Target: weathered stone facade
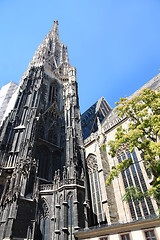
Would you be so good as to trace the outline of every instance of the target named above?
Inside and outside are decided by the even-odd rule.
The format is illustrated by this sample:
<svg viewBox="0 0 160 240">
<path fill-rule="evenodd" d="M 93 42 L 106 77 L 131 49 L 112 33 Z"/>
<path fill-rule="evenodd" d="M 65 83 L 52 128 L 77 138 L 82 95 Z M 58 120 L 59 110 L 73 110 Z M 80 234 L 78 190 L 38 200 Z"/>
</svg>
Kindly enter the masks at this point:
<svg viewBox="0 0 160 240">
<path fill-rule="evenodd" d="M 0 239 L 65 239 L 74 239 L 73 232 L 88 225 L 87 219 L 88 204 L 85 163 L 84 160 L 84 150 L 81 129 L 81 119 L 79 107 L 77 88 L 76 69 L 69 64 L 67 48 L 63 43 L 59 41 L 58 28 L 58 22 L 55 21 L 53 27 L 38 48 L 27 70 L 24 74 L 20 82 L 18 95 L 13 109 L 2 125 L 0 137 L 0 168 L 1 172 L 0 179 L 1 192 L 0 213 Z"/>
</svg>

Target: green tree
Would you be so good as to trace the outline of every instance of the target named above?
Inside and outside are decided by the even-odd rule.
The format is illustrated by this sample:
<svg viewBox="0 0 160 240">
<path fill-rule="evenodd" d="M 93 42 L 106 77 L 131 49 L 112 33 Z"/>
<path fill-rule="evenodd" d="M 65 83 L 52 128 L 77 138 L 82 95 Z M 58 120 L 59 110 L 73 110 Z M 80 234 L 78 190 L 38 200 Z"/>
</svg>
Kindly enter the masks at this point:
<svg viewBox="0 0 160 240">
<path fill-rule="evenodd" d="M 147 171 L 153 175 L 152 187 L 144 193 L 139 189 L 135 187 L 131 187 L 126 189 L 126 193 L 122 199 L 127 201 L 137 199 L 139 200 L 145 197 L 151 196 L 155 198 L 160 207 L 160 138 L 160 93 L 153 90 L 144 89 L 139 96 L 135 96 L 133 99 L 122 98 L 115 104 L 117 105 L 116 110 L 119 116 L 128 120 L 127 128 L 123 128 L 122 125 L 118 128 L 115 136 L 115 140 L 108 143 L 110 147 L 109 154 L 113 157 L 115 157 L 120 147 L 126 144 L 131 153 L 136 147 L 141 153 L 143 162 Z M 120 172 L 122 172 L 131 165 L 133 164 L 132 159 L 126 159 L 117 165 L 118 166 L 113 167 L 106 182 L 107 185 L 111 184 L 112 180 L 117 177 Z"/>
</svg>

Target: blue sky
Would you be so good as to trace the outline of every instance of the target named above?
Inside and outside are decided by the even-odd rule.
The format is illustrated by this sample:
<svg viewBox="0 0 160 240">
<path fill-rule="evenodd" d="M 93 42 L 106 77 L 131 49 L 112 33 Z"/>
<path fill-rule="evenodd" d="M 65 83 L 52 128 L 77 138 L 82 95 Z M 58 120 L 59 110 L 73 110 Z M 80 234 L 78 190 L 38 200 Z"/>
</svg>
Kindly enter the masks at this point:
<svg viewBox="0 0 160 240">
<path fill-rule="evenodd" d="M 18 83 L 22 75 L 27 68 L 30 61 L 38 46 L 51 28 L 54 20 L 59 20 L 59 30 L 60 38 L 68 47 L 70 63 L 77 68 L 81 114 L 86 110 L 102 96 L 104 96 L 110 105 L 114 108 L 114 103 L 121 97 L 130 95 L 148 81 L 159 73 L 160 65 L 160 22 L 159 18 L 160 6 L 160 0 L 58 0 L 0 0 L 0 29 L 1 33 L 0 42 L 0 88 L 5 84 L 11 81 Z"/>
</svg>

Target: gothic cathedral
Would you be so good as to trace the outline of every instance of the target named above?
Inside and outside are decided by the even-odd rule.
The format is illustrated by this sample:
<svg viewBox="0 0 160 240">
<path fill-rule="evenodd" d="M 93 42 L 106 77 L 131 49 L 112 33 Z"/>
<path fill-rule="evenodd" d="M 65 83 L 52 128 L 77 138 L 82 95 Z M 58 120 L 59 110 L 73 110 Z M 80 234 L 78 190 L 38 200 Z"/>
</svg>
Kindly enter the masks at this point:
<svg viewBox="0 0 160 240">
<path fill-rule="evenodd" d="M 127 203 L 122 200 L 128 187 L 136 187 L 145 193 L 151 186 L 153 180 L 151 174 L 147 173 L 143 160 L 143 155 L 136 147 L 131 153 L 127 145 L 122 145 L 114 159 L 109 153 L 108 141 L 115 139 L 117 126 L 127 126 L 129 119 L 121 118 L 115 110 L 110 107 L 106 100 L 102 97 L 85 112 L 80 116 L 77 81 L 75 68 L 69 64 L 67 47 L 59 41 L 58 26 L 58 21 L 54 21 L 53 27 L 38 48 L 27 70 L 22 77 L 18 86 L 12 82 L 3 87 L 0 93 L 0 222 L 0 240 L 121 240 L 158 240 L 160 235 L 160 221 L 156 214 L 159 207 L 153 197 L 145 197 L 139 201 L 132 199 Z M 105 182 L 109 175 L 110 170 L 127 158 L 131 159 L 135 163 L 114 179 L 110 186 L 106 186 Z M 138 95 L 145 88 L 160 91 L 160 73 L 128 98 L 131 99 Z"/>
<path fill-rule="evenodd" d="M 4 122 L 1 128 L 0 141 L 0 168 L 1 172 L 0 179 L 0 192 L 1 196 L 0 209 L 0 216 L 1 220 L 0 231 L 0 240 L 5 239 L 26 239 L 47 240 L 51 239 L 64 240 L 70 240 L 74 239 L 73 232 L 88 225 L 87 214 L 89 210 L 87 188 L 86 171 L 84 159 L 84 151 L 81 127 L 81 119 L 79 107 L 77 87 L 76 70 L 69 62 L 67 48 L 63 43 L 59 41 L 58 26 L 58 21 L 54 21 L 53 27 L 38 48 L 27 70 L 22 77 L 17 91 L 17 95 L 14 107 Z"/>
</svg>

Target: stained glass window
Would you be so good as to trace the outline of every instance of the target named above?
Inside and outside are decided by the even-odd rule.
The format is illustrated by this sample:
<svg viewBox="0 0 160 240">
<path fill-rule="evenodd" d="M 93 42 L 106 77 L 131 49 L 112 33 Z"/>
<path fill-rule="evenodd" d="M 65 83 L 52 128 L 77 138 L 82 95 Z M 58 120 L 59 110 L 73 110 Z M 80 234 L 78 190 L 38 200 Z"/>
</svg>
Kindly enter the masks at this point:
<svg viewBox="0 0 160 240">
<path fill-rule="evenodd" d="M 73 207 L 73 197 L 74 196 L 70 195 L 68 197 L 68 234 L 69 232 L 68 240 L 73 240 L 74 238 L 73 232 L 74 230 L 74 222 Z"/>
<path fill-rule="evenodd" d="M 136 154 L 135 149 L 131 154 L 128 149 L 127 151 L 121 151 L 117 157 L 119 162 L 122 162 L 124 159 L 131 158 L 134 164 L 132 165 L 123 172 L 122 173 L 122 177 L 125 189 L 126 188 L 134 186 L 138 187 L 140 191 L 144 192 L 147 191 L 147 187 L 146 184 L 141 167 Z M 147 215 L 156 213 L 154 211 L 153 205 L 150 198 L 149 197 L 144 199 L 143 198 L 140 202 L 137 200 L 130 200 L 129 202 L 129 206 L 132 218 L 135 219 L 140 218 L 143 216 L 149 216 Z"/>
<path fill-rule="evenodd" d="M 88 160 L 89 177 L 91 189 L 92 203 L 93 211 L 94 213 L 97 217 L 97 221 L 100 223 L 105 221 L 105 217 L 102 204 L 102 198 L 100 184 L 99 180 L 99 176 L 98 169 L 95 156 L 90 156 Z"/>
</svg>

